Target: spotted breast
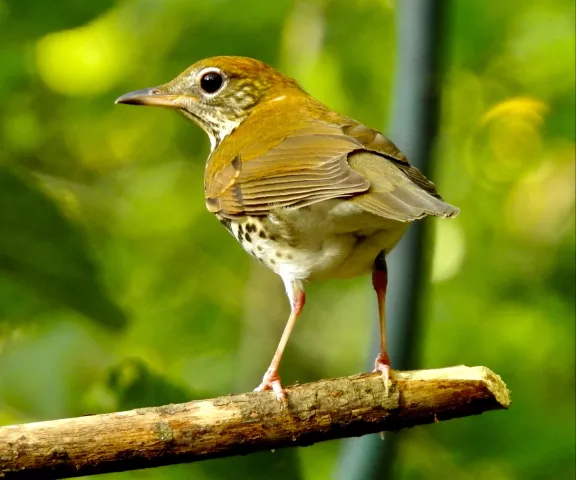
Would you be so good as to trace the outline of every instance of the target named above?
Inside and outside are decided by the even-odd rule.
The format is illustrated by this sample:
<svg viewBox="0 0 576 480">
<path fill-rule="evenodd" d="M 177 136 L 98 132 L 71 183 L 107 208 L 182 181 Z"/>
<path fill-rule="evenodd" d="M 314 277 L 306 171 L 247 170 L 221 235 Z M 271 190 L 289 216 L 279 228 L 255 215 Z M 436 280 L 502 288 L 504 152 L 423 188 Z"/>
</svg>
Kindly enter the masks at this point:
<svg viewBox="0 0 576 480">
<path fill-rule="evenodd" d="M 314 280 L 332 278 L 350 278 L 371 272 L 374 259 L 380 251 L 389 252 L 400 239 L 408 225 L 407 223 L 388 220 L 364 211 L 351 203 L 335 199 L 300 208 L 279 208 L 264 216 L 243 216 L 232 219 L 217 215 L 218 219 L 238 241 L 247 252 L 282 277 L 286 284 L 293 280 Z"/>
</svg>

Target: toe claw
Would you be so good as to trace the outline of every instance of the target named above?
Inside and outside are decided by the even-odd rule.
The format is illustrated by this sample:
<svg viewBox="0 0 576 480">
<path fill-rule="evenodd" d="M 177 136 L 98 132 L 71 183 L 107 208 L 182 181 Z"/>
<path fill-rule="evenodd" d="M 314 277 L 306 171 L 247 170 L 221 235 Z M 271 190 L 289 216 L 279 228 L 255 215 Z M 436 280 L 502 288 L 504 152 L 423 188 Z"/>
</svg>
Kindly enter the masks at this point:
<svg viewBox="0 0 576 480">
<path fill-rule="evenodd" d="M 280 378 L 277 371 L 267 371 L 263 378 L 262 383 L 253 391 L 261 391 L 272 390 L 275 394 L 277 400 L 281 402 L 286 402 L 286 396 L 285 391 L 282 386 Z"/>
<path fill-rule="evenodd" d="M 390 362 L 388 354 L 384 354 L 380 353 L 377 357 L 375 361 L 375 367 L 374 372 L 380 372 L 384 381 L 386 396 L 389 392 L 390 369 L 391 370 L 390 366 Z"/>
</svg>

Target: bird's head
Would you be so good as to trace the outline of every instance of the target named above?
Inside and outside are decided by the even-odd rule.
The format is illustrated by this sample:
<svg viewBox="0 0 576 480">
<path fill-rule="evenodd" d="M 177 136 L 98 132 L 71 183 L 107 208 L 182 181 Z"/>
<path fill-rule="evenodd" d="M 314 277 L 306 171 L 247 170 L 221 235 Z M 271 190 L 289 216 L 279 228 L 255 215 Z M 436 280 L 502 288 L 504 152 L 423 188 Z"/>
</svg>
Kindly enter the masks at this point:
<svg viewBox="0 0 576 480">
<path fill-rule="evenodd" d="M 304 93 L 295 81 L 262 62 L 246 57 L 222 56 L 204 59 L 194 64 L 170 82 L 160 86 L 133 91 L 118 98 L 115 103 L 139 105 L 160 106 L 175 109 L 194 121 L 209 135 L 213 149 L 262 103 L 275 100 L 292 93 Z"/>
</svg>

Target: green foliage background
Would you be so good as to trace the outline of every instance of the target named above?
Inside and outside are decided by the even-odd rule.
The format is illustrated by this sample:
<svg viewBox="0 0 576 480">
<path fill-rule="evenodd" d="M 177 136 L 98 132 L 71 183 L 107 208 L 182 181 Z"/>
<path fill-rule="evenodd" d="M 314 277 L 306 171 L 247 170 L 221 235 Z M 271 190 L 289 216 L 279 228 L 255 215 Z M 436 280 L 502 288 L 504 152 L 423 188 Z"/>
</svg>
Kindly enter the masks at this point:
<svg viewBox="0 0 576 480">
<path fill-rule="evenodd" d="M 308 91 L 341 112 L 386 132 L 395 68 L 395 2 L 388 0 L 243 1 L 103 0 L 97 2 L 0 0 L 0 424 L 10 424 L 167 403 L 248 390 L 257 385 L 273 352 L 288 311 L 280 280 L 250 259 L 204 208 L 201 179 L 209 142 L 197 128 L 168 111 L 114 106 L 113 100 L 124 92 L 166 82 L 194 61 L 217 53 L 259 57 L 299 80 Z M 468 0 L 450 2 L 441 125 L 433 177 L 446 199 L 462 208 L 455 221 L 433 221 L 435 238 L 430 242 L 431 276 L 427 290 L 425 328 L 419 341 L 425 368 L 462 364 L 489 366 L 504 377 L 512 391 L 513 407 L 508 411 L 413 429 L 403 433 L 395 479 L 574 479 L 575 420 L 574 415 L 574 162 L 575 142 L 574 5 L 573 1 Z M 310 285 L 306 311 L 293 336 L 281 370 L 286 383 L 351 374 L 364 368 L 373 325 L 374 300 L 367 278 Z M 110 476 L 117 479 L 332 478 L 342 444 L 335 441 L 309 447 Z"/>
</svg>

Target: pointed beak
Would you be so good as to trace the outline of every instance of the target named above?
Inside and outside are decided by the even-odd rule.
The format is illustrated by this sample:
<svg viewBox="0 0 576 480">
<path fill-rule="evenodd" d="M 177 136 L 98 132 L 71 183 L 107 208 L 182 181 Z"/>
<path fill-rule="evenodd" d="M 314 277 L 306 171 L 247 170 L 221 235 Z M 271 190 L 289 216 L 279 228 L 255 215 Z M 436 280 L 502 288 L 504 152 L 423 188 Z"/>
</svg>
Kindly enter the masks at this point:
<svg viewBox="0 0 576 480">
<path fill-rule="evenodd" d="M 168 94 L 157 87 L 152 88 L 140 89 L 123 95 L 116 99 L 115 103 L 118 104 L 141 105 L 150 106 L 159 106 L 173 108 L 182 108 L 184 101 L 183 95 L 178 95 Z"/>
</svg>

